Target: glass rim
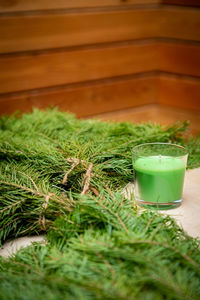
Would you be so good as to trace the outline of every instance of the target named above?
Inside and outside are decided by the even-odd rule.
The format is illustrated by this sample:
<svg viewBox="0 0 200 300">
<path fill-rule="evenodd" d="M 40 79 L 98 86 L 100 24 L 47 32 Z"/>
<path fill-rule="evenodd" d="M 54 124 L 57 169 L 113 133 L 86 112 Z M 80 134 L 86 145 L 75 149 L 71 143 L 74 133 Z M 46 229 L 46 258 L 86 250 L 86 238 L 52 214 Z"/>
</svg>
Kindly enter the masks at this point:
<svg viewBox="0 0 200 300">
<path fill-rule="evenodd" d="M 172 143 L 158 142 L 152 142 L 150 143 L 146 143 L 140 144 L 132 148 L 132 153 L 136 148 L 136 151 L 138 147 L 139 148 L 143 146 L 154 145 L 163 145 L 172 146 L 178 148 L 182 150 L 184 150 L 185 153 L 179 156 L 184 156 L 188 155 L 188 150 L 184 147 L 180 145 Z"/>
</svg>

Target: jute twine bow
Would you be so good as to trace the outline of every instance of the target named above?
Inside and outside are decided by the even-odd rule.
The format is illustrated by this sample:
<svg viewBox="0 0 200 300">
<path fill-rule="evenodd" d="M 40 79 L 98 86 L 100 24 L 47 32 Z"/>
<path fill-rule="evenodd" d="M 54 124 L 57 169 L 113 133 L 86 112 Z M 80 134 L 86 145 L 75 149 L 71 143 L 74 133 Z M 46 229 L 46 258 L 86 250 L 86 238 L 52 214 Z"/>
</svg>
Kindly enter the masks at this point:
<svg viewBox="0 0 200 300">
<path fill-rule="evenodd" d="M 81 193 L 81 195 L 83 195 L 89 190 L 90 182 L 92 176 L 93 164 L 89 162 L 88 167 L 83 179 L 83 189 Z M 67 181 L 69 175 L 77 165 L 82 164 L 86 169 L 86 163 L 82 160 L 77 159 L 79 158 L 67 158 L 67 162 L 73 163 L 70 169 L 65 175 L 63 178 L 62 184 L 65 184 Z"/>
<path fill-rule="evenodd" d="M 86 167 L 86 163 L 84 161 L 77 158 L 67 158 L 67 162 L 73 163 L 70 169 L 65 175 L 63 178 L 62 183 L 63 184 L 65 184 L 67 181 L 69 175 L 77 165 L 82 164 L 87 170 L 83 177 L 83 189 L 81 193 L 81 195 L 84 195 L 89 190 L 91 177 L 92 177 L 93 164 L 91 163 L 88 164 L 88 167 Z M 49 195 L 42 195 L 46 198 L 45 199 L 42 205 L 43 210 L 39 218 L 39 223 L 42 227 L 43 230 L 46 231 L 46 221 L 45 216 L 46 212 L 49 202 L 50 199 L 53 194 L 51 193 L 47 194 Z"/>
</svg>

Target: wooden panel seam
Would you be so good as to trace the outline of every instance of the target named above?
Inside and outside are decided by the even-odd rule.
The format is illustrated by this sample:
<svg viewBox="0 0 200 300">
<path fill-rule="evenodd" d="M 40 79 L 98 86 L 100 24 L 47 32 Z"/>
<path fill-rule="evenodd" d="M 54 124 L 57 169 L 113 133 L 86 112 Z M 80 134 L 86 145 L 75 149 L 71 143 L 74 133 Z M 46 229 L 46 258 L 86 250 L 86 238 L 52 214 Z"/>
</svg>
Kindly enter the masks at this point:
<svg viewBox="0 0 200 300">
<path fill-rule="evenodd" d="M 79 116 L 84 116 L 102 112 L 136 106 L 140 106 L 142 104 L 154 103 L 156 98 L 155 89 L 157 77 L 147 75 L 146 77 L 132 78 L 124 80 L 116 80 L 104 83 L 105 82 L 98 83 L 91 85 L 82 85 L 54 90 L 55 91 L 42 91 L 40 94 L 40 90 L 36 91 L 6 95 L 2 95 L 0 98 L 0 113 L 11 113 L 18 109 L 25 111 L 35 106 L 42 108 L 51 105 L 57 105 L 62 109 L 69 110 L 75 113 Z"/>
<path fill-rule="evenodd" d="M 18 52 L 28 50 L 34 50 L 65 47 L 81 45 L 120 41 L 135 39 L 155 38 L 158 34 L 158 25 L 155 19 L 157 18 L 158 10 L 136 10 L 126 11 L 119 11 L 103 13 L 96 13 L 74 14 L 67 15 L 63 14 L 55 15 L 51 14 L 42 16 L 23 17 L 25 18 L 14 17 L 0 18 L 0 53 Z"/>
<path fill-rule="evenodd" d="M 161 8 L 163 9 L 141 10 L 126 10 L 107 12 L 76 14 L 50 14 L 42 16 L 16 17 L 12 17 L 0 18 L 0 33 L 1 37 L 0 52 L 2 53 L 15 52 L 29 50 L 34 50 L 63 47 L 109 42 L 129 40 L 134 39 L 164 37 L 169 38 L 195 40 L 200 41 L 200 10 L 175 8 L 169 9 Z M 188 24 L 183 28 L 183 24 Z"/>
<path fill-rule="evenodd" d="M 144 5 L 160 3 L 160 0 L 128 0 L 124 1 L 114 0 L 75 0 L 71 1 L 61 0 L 38 0 L 40 1 L 34 0 L 36 1 L 28 0 L 21 0 L 15 1 L 1 0 L 0 5 L 0 11 L 3 12 L 31 11 L 40 10 L 48 10 L 72 8 L 89 7 L 107 7 L 111 6 L 115 7 L 124 7 L 132 5 L 144 4 Z"/>
<path fill-rule="evenodd" d="M 62 52 L 51 52 L 34 55 L 18 55 L 0 56 L 0 93 L 4 93 L 56 86 L 79 82 L 98 80 L 121 76 L 127 76 L 140 73 L 156 71 L 160 71 L 194 77 L 200 77 L 200 47 L 190 45 L 166 43 L 153 43 L 126 44 L 128 45 L 114 47 L 103 47 Z"/>
<path fill-rule="evenodd" d="M 0 93 L 3 93 L 40 88 L 84 81 L 100 79 L 117 76 L 140 73 L 156 70 L 157 69 L 156 52 L 155 44 L 134 45 L 86 50 L 66 52 L 59 53 L 45 54 L 34 56 L 19 56 L 17 60 L 15 56 L 1 57 L 0 60 L 0 67 L 1 71 L 0 76 Z"/>
<path fill-rule="evenodd" d="M 173 5 L 179 6 L 183 6 L 192 7 L 190 6 L 199 7 L 200 5 L 200 4 L 199 0 L 161 0 L 162 4 Z"/>
</svg>

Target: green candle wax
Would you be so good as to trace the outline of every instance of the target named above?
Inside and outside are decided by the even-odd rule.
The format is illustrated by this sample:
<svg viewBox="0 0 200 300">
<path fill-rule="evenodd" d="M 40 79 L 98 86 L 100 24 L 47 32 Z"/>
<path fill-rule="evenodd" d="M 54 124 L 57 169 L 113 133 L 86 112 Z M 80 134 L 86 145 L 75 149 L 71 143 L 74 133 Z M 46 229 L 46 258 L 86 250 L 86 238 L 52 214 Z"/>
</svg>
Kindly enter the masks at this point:
<svg viewBox="0 0 200 300">
<path fill-rule="evenodd" d="M 182 199 L 182 193 L 184 180 L 185 168 L 184 162 L 180 158 L 165 156 L 150 156 L 148 157 L 143 157 L 139 158 L 134 162 L 133 166 L 136 172 L 137 182 L 139 190 L 140 197 L 143 201 L 147 202 L 158 203 L 166 203 L 176 201 Z"/>
</svg>

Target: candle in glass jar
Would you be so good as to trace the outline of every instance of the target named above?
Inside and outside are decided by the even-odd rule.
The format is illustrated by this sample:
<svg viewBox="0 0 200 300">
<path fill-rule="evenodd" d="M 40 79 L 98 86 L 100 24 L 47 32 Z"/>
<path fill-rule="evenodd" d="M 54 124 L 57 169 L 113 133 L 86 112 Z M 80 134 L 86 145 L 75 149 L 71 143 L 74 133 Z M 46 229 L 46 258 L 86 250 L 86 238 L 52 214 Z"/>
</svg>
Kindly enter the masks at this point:
<svg viewBox="0 0 200 300">
<path fill-rule="evenodd" d="M 176 201 L 181 200 L 184 180 L 185 170 L 185 164 L 181 158 L 168 156 L 150 156 L 138 158 L 134 163 L 133 166 L 136 172 L 137 181 L 140 197 L 141 200 L 145 202 L 160 203 L 168 203 Z"/>
</svg>

